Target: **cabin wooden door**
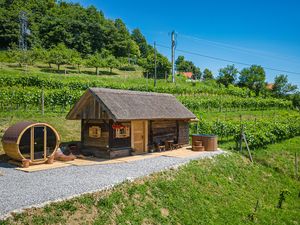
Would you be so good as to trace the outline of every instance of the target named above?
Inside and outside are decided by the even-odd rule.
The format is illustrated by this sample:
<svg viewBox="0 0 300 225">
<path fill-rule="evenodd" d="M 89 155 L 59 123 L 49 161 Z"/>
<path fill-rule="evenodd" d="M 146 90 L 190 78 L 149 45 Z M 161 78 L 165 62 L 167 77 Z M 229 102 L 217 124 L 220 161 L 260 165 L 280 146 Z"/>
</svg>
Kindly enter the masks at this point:
<svg viewBox="0 0 300 225">
<path fill-rule="evenodd" d="M 140 120 L 136 121 L 132 121 L 131 124 L 131 145 L 132 149 L 135 154 L 142 154 L 146 152 L 147 152 L 148 138 L 148 121 L 143 120 Z"/>
</svg>

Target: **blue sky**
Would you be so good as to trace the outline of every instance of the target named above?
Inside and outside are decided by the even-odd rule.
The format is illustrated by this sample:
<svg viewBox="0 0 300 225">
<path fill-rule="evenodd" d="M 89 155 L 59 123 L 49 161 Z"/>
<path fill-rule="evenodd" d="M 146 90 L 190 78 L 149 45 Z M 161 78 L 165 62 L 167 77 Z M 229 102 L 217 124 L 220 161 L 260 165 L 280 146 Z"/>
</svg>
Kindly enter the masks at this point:
<svg viewBox="0 0 300 225">
<path fill-rule="evenodd" d="M 85 6 L 93 5 L 104 12 L 105 16 L 112 19 L 120 18 L 125 22 L 129 29 L 139 28 L 146 37 L 147 41 L 152 45 L 155 40 L 158 44 L 170 46 L 170 32 L 174 29 L 177 33 L 177 49 L 190 51 L 205 55 L 251 64 L 256 64 L 272 68 L 295 72 L 299 74 L 287 74 L 290 81 L 300 87 L 300 1 L 294 0 L 282 0 L 264 1 L 260 0 L 244 1 L 231 0 L 223 1 L 218 0 L 202 1 L 191 0 L 181 1 L 164 1 L 153 0 L 149 1 L 133 0 L 129 1 L 115 0 L 73 0 Z M 217 75 L 218 69 L 227 65 L 228 63 L 194 55 L 186 54 L 177 51 L 176 55 L 183 55 L 202 69 L 209 68 Z M 267 81 L 272 82 L 275 76 L 283 72 L 267 70 Z M 170 58 L 170 49 L 158 47 L 159 51 Z M 240 69 L 246 67 L 235 64 Z"/>
</svg>

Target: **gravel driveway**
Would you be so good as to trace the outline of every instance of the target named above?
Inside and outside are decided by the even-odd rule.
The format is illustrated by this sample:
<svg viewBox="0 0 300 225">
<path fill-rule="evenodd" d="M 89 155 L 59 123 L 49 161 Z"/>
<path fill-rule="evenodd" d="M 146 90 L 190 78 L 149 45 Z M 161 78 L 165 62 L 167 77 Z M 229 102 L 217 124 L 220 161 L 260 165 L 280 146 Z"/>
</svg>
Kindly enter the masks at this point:
<svg viewBox="0 0 300 225">
<path fill-rule="evenodd" d="M 224 151 L 219 150 L 212 152 L 199 152 L 199 155 L 186 158 L 179 158 L 162 156 L 124 163 L 87 166 L 72 166 L 44 171 L 29 173 L 22 172 L 14 169 L 14 167 L 6 163 L 0 163 L 0 170 L 3 174 L 0 178 L 0 219 L 8 216 L 13 211 L 17 212 L 25 208 L 41 206 L 51 201 L 56 201 L 65 199 L 85 193 L 99 191 L 120 183 L 128 179 L 132 179 L 145 176 L 150 174 L 156 172 L 185 163 L 193 159 L 205 158 L 224 153 Z"/>
</svg>

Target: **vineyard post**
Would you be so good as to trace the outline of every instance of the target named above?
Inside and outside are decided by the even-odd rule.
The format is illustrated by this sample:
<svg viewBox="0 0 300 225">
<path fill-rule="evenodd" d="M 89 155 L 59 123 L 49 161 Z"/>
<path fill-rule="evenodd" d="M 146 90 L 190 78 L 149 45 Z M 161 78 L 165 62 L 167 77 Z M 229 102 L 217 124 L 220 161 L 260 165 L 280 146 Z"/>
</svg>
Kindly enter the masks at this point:
<svg viewBox="0 0 300 225">
<path fill-rule="evenodd" d="M 42 92 L 41 99 L 41 103 L 42 115 L 44 115 L 44 88 L 42 85 Z"/>
<path fill-rule="evenodd" d="M 148 90 L 148 84 L 149 74 L 147 70 L 147 77 L 146 82 L 147 92 Z"/>
<path fill-rule="evenodd" d="M 243 130 L 242 136 L 245 142 L 246 146 L 249 156 L 250 159 L 253 164 L 253 160 L 250 149 L 249 148 L 248 143 L 246 137 L 244 133 L 244 132 Z"/>
<path fill-rule="evenodd" d="M 298 161 L 297 152 L 295 152 L 295 177 L 297 181 L 298 179 Z"/>
<path fill-rule="evenodd" d="M 242 151 L 242 141 L 244 129 L 244 126 L 242 124 L 242 116 L 240 113 L 240 135 L 239 146 L 239 150 Z"/>
</svg>

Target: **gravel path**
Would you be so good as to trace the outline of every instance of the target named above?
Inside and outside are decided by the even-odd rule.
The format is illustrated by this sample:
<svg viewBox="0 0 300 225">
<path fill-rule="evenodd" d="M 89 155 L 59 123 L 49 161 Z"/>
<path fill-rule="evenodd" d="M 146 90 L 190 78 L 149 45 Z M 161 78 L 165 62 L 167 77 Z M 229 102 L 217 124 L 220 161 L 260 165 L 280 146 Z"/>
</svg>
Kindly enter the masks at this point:
<svg viewBox="0 0 300 225">
<path fill-rule="evenodd" d="M 18 212 L 25 208 L 41 206 L 51 201 L 58 201 L 73 197 L 84 193 L 93 192 L 105 189 L 129 179 L 141 177 L 172 167 L 186 163 L 192 159 L 205 158 L 224 153 L 224 151 L 219 150 L 212 152 L 201 152 L 199 155 L 187 158 L 179 158 L 162 156 L 124 163 L 87 166 L 72 166 L 43 171 L 28 173 L 21 171 L 15 170 L 14 167 L 6 163 L 0 163 L 0 169 L 4 175 L 0 177 L 0 219 L 9 216 L 11 212 Z"/>
</svg>

